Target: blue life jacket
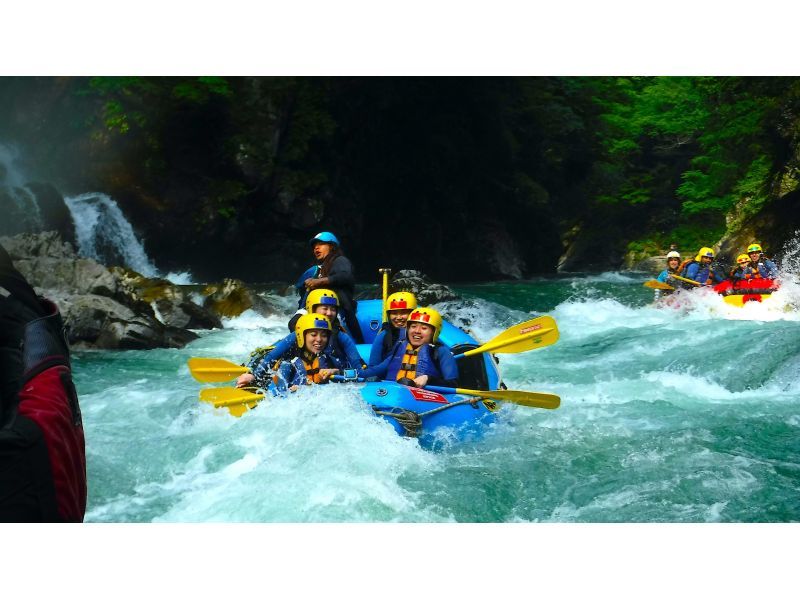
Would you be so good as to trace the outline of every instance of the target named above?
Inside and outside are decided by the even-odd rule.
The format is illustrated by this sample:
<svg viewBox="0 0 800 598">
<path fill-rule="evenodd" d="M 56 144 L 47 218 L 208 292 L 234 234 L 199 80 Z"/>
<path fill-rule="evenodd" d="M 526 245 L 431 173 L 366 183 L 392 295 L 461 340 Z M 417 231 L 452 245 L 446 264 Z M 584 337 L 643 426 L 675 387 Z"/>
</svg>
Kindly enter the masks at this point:
<svg viewBox="0 0 800 598">
<path fill-rule="evenodd" d="M 296 337 L 293 332 L 279 341 L 274 345 L 273 349 L 261 358 L 255 357 L 248 365 L 252 372 L 257 383 L 261 386 L 269 382 L 274 372 L 273 368 L 276 362 L 281 359 L 291 360 L 294 357 L 298 357 L 300 349 L 296 345 Z M 334 355 L 330 342 L 325 348 L 322 353 L 325 358 L 326 365 L 321 367 L 327 368 L 344 369 L 344 359 L 340 360 Z"/>
<path fill-rule="evenodd" d="M 416 376 L 426 375 L 448 381 L 456 381 L 458 377 L 458 367 L 452 354 L 448 348 L 441 344 L 431 345 L 421 345 L 418 351 L 416 367 Z M 408 344 L 407 340 L 403 339 L 396 342 L 390 353 L 380 364 L 366 368 L 359 374 L 364 378 L 371 378 L 376 377 L 381 379 L 395 381 L 401 368 L 402 361 Z"/>
<path fill-rule="evenodd" d="M 706 285 L 716 282 L 716 283 L 721 282 L 725 279 L 714 266 L 713 262 L 706 266 L 704 266 L 698 262 L 694 261 L 686 267 L 684 277 Z"/>
<path fill-rule="evenodd" d="M 403 328 L 397 329 L 390 323 L 386 321 L 376 336 L 372 345 L 368 365 L 371 366 L 379 364 L 386 358 L 396 342 L 399 340 L 405 340 L 407 329 Z M 396 332 L 396 341 L 394 339 Z"/>
</svg>

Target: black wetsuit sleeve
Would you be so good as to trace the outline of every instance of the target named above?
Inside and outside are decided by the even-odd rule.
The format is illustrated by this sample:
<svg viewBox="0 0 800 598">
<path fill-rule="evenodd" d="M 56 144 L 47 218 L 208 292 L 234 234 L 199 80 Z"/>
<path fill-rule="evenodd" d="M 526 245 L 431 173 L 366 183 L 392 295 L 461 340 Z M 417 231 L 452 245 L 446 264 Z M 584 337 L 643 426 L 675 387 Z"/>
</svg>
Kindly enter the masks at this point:
<svg viewBox="0 0 800 598">
<path fill-rule="evenodd" d="M 348 258 L 344 256 L 340 256 L 334 260 L 331 266 L 331 269 L 327 276 L 330 285 L 340 287 L 348 287 L 354 285 L 354 274 L 352 264 Z"/>
</svg>

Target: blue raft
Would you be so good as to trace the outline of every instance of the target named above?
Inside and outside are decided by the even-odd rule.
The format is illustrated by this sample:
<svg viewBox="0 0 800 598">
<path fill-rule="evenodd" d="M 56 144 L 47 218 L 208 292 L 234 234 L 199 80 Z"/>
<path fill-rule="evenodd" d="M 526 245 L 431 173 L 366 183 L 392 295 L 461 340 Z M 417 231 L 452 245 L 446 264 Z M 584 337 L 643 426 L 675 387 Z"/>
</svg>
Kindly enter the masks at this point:
<svg viewBox="0 0 800 598">
<path fill-rule="evenodd" d="M 488 425 L 494 422 L 497 405 L 492 401 L 470 402 L 473 397 L 454 394 L 445 394 L 421 388 L 413 388 L 388 381 L 362 383 L 361 394 L 364 400 L 373 407 L 375 413 L 389 421 L 400 435 L 418 437 L 421 445 L 430 447 L 446 439 L 460 440 L 479 437 Z M 500 376 L 494 359 L 488 352 L 463 358 L 457 360 L 459 372 L 459 387 L 480 390 L 498 390 L 500 386 Z M 357 347 L 364 361 L 368 361 L 372 342 L 380 329 L 382 318 L 382 300 L 358 300 L 357 316 L 365 342 Z M 438 339 L 456 355 L 478 347 L 479 343 L 467 333 L 445 320 Z"/>
</svg>

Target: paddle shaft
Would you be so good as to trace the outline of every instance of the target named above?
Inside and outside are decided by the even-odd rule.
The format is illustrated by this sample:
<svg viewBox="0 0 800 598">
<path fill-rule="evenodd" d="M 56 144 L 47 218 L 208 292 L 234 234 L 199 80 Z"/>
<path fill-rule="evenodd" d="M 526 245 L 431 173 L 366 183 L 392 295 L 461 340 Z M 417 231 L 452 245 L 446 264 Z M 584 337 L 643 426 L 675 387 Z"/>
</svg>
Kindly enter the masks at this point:
<svg viewBox="0 0 800 598">
<path fill-rule="evenodd" d="M 697 286 L 703 286 L 701 283 L 675 274 L 670 274 L 671 277 L 684 282 Z"/>
<path fill-rule="evenodd" d="M 388 322 L 387 313 L 386 303 L 388 296 L 388 277 L 391 270 L 387 268 L 382 268 L 378 270 L 382 275 L 382 322 Z"/>
</svg>

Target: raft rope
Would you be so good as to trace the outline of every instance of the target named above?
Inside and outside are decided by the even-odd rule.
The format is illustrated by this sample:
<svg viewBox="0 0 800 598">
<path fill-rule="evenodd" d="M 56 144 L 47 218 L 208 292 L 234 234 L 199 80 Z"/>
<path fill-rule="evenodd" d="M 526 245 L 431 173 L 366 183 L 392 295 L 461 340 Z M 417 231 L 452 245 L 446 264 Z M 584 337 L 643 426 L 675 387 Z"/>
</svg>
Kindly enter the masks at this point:
<svg viewBox="0 0 800 598">
<path fill-rule="evenodd" d="M 376 415 L 395 418 L 404 430 L 406 436 L 413 438 L 418 437 L 422 427 L 424 417 L 437 413 L 456 406 L 467 404 L 471 404 L 474 408 L 478 408 L 476 403 L 483 400 L 480 396 L 472 398 L 465 399 L 437 407 L 428 411 L 420 413 L 411 410 L 394 407 L 387 411 L 382 410 L 378 406 L 373 406 L 373 410 Z"/>
</svg>

